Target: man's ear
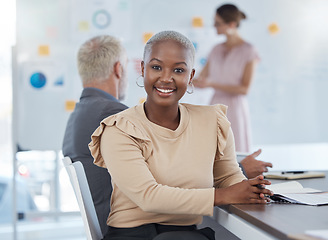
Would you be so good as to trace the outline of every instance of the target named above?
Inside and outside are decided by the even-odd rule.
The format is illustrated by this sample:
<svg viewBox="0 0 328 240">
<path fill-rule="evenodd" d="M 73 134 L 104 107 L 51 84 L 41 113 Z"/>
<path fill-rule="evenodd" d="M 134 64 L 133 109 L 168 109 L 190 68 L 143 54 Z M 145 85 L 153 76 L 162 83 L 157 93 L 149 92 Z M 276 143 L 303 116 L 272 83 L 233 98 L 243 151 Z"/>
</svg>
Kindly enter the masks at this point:
<svg viewBox="0 0 328 240">
<path fill-rule="evenodd" d="M 144 77 L 144 61 L 141 61 L 141 67 L 142 77 Z"/>
<path fill-rule="evenodd" d="M 122 66 L 120 62 L 116 62 L 114 65 L 114 73 L 117 78 L 121 79 L 123 71 L 123 70 Z"/>
</svg>

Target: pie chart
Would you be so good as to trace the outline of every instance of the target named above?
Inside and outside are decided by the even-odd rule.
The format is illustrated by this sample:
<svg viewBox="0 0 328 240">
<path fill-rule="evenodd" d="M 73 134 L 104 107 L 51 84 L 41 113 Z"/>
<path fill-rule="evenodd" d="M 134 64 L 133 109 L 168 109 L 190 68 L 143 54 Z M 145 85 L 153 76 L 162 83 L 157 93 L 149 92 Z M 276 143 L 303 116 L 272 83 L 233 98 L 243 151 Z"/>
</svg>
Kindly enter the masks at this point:
<svg viewBox="0 0 328 240">
<path fill-rule="evenodd" d="M 102 9 L 97 11 L 93 14 L 92 21 L 95 27 L 99 28 L 100 29 L 104 29 L 108 27 L 110 23 L 110 15 L 107 11 Z"/>
<path fill-rule="evenodd" d="M 33 87 L 39 89 L 45 86 L 46 82 L 46 78 L 44 74 L 40 72 L 35 72 L 37 73 L 33 73 L 30 78 L 30 82 L 32 86 Z"/>
</svg>

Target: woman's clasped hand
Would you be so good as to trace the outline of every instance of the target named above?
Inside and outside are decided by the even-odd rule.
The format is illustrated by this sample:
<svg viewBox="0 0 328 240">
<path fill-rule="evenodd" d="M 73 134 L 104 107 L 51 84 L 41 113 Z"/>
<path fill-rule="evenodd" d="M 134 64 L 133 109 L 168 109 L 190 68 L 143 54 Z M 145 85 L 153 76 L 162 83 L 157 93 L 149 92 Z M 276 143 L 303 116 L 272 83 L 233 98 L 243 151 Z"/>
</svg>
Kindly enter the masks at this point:
<svg viewBox="0 0 328 240">
<path fill-rule="evenodd" d="M 271 201 L 268 197 L 273 195 L 273 192 L 265 188 L 266 185 L 270 185 L 272 183 L 269 181 L 264 179 L 263 175 L 261 175 L 252 179 L 242 181 L 226 188 L 215 188 L 215 199 L 214 204 L 215 206 L 229 204 L 251 203 L 264 204 Z"/>
</svg>

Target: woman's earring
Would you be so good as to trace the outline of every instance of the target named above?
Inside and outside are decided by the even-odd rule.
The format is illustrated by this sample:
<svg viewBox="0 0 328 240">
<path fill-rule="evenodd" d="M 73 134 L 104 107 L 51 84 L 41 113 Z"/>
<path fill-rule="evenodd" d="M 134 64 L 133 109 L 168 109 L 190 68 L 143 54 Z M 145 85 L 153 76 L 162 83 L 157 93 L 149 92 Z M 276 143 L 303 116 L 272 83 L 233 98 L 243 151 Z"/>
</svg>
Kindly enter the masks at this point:
<svg viewBox="0 0 328 240">
<path fill-rule="evenodd" d="M 139 81 L 141 78 L 144 79 L 142 77 L 144 76 L 140 75 L 136 80 L 136 82 L 137 86 L 142 88 L 143 87 L 144 87 L 143 83 L 141 84 L 140 85 Z"/>
<path fill-rule="evenodd" d="M 188 94 L 192 94 L 194 91 L 194 86 L 192 82 L 188 84 L 187 87 L 187 92 Z M 189 86 L 189 90 L 188 88 Z"/>
</svg>

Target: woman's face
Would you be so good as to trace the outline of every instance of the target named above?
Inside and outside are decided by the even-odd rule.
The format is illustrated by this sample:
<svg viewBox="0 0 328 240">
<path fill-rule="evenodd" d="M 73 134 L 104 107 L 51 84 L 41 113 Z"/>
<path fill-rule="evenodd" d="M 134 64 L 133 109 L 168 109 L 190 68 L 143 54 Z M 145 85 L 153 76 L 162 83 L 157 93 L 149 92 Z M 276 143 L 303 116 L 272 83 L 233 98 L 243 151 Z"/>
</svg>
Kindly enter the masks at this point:
<svg viewBox="0 0 328 240">
<path fill-rule="evenodd" d="M 191 82 L 195 72 L 192 66 L 192 56 L 191 52 L 179 43 L 172 40 L 166 40 L 155 43 L 146 55 L 144 60 L 141 64 L 142 70 L 142 74 L 144 78 L 144 86 L 147 93 L 147 103 L 162 106 L 167 106 L 176 105 L 186 92 L 188 83 Z"/>
<path fill-rule="evenodd" d="M 218 35 L 223 34 L 227 35 L 228 34 L 236 31 L 237 27 L 237 23 L 236 22 L 232 22 L 226 23 L 217 13 L 215 16 L 214 25 L 215 29 L 216 27 L 217 33 Z"/>
</svg>

